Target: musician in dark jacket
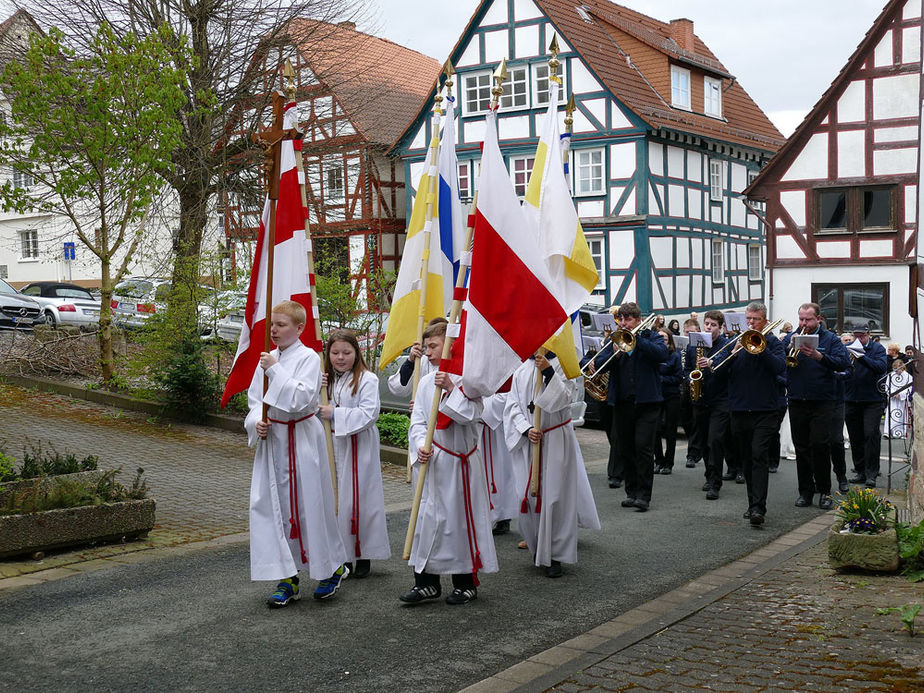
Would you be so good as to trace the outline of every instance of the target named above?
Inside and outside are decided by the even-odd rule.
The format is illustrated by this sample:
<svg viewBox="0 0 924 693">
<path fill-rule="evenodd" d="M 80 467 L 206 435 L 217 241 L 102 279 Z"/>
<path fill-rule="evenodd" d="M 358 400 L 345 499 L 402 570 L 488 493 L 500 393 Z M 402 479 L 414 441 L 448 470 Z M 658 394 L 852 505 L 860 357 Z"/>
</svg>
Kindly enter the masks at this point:
<svg viewBox="0 0 924 693">
<path fill-rule="evenodd" d="M 655 474 L 671 475 L 674 462 L 678 424 L 680 416 L 681 394 L 681 385 L 684 379 L 680 351 L 676 350 L 672 332 L 662 329 L 659 333 L 664 339 L 669 351 L 668 360 L 659 366 L 660 381 L 664 400 L 659 425 L 657 443 L 655 447 Z"/>
<path fill-rule="evenodd" d="M 728 362 L 716 371 L 716 377 L 727 380 L 732 436 L 742 462 L 748 497 L 748 508 L 744 514 L 753 526 L 760 526 L 765 520 L 769 473 L 767 452 L 778 429 L 778 414 L 780 397 L 779 378 L 786 370 L 784 344 L 774 335 L 770 333 L 764 336 L 765 344 L 763 351 L 757 354 L 751 353 L 739 343 L 733 350 Z M 763 331 L 767 325 L 767 308 L 762 302 L 752 302 L 744 309 L 749 330 Z"/>
<path fill-rule="evenodd" d="M 862 348 L 850 348 L 853 364 L 845 384 L 845 417 L 856 476 L 849 479 L 849 483 L 862 484 L 874 489 L 879 471 L 881 441 L 880 423 L 885 406 L 885 398 L 878 386 L 880 379 L 885 376 L 887 368 L 887 352 L 881 344 L 870 339 L 868 324 L 856 324 L 853 330 L 854 337 Z"/>
<path fill-rule="evenodd" d="M 655 439 L 663 399 L 658 365 L 668 359 L 668 351 L 662 336 L 645 328 L 635 335 L 636 345 L 632 353 L 623 353 L 607 363 L 608 353 L 602 352 L 593 361 L 594 367 L 609 371 L 608 402 L 613 408 L 613 441 L 623 465 L 626 498 L 622 503 L 622 507 L 633 507 L 644 513 L 649 508 L 653 483 L 653 464 Z M 633 301 L 621 304 L 616 314 L 619 330 L 631 331 L 642 323 L 640 309 Z"/>
<path fill-rule="evenodd" d="M 850 367 L 846 349 L 837 335 L 820 326 L 820 306 L 815 303 L 804 303 L 799 309 L 799 331 L 786 336 L 783 341 L 784 349 L 788 352 L 792 339 L 799 334 L 818 336 L 817 348 L 805 343 L 795 352 L 796 366 L 787 368 L 787 383 L 791 431 L 797 458 L 798 490 L 797 508 L 812 505 L 814 493 L 819 493 L 819 508 L 826 510 L 834 508 L 831 492 L 830 423 L 833 416 L 837 394 L 835 374 Z"/>
<path fill-rule="evenodd" d="M 703 487 L 707 500 L 717 500 L 722 483 L 722 472 L 729 432 L 729 417 L 727 380 L 715 378 L 712 371 L 730 352 L 730 348 L 724 348 L 729 340 L 723 335 L 724 317 L 721 311 L 712 310 L 705 312 L 703 324 L 706 331 L 712 334 L 712 347 L 705 349 L 702 358 L 697 356 L 697 347 L 688 345 L 685 355 L 685 376 L 689 382 L 690 373 L 698 369 L 702 374 L 701 386 L 702 394 L 699 400 L 694 402 L 694 434 L 705 464 L 705 483 Z"/>
</svg>

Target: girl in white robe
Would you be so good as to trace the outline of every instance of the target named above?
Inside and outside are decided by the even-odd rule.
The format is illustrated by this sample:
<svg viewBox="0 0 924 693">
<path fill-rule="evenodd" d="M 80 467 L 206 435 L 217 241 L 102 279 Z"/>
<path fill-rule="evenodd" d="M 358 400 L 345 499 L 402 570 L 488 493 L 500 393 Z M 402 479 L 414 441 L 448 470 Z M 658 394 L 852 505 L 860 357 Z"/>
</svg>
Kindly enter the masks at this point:
<svg viewBox="0 0 924 693">
<path fill-rule="evenodd" d="M 306 568 L 311 578 L 322 581 L 314 595 L 321 600 L 331 597 L 339 586 L 346 554 L 336 522 L 333 491 L 323 426 L 316 416 L 321 382 L 320 357 L 297 339 L 305 325 L 305 311 L 299 304 L 286 300 L 272 309 L 272 339 L 280 347 L 261 356 L 261 365 L 256 368 L 248 393 L 250 409 L 244 423 L 250 446 L 256 446 L 250 497 L 251 580 L 280 580 L 269 600 L 270 606 L 284 606 L 298 597 L 298 572 Z M 264 403 L 268 405 L 268 423 L 262 423 Z M 267 390 L 263 392 L 264 371 L 268 379 Z"/>
<path fill-rule="evenodd" d="M 336 330 L 330 335 L 326 350 L 326 372 L 321 378 L 328 389 L 329 405 L 319 407 L 320 418 L 331 421 L 338 478 L 338 522 L 352 575 L 358 578 L 366 577 L 370 570 L 370 560 L 385 560 L 391 556 L 387 531 L 379 443 L 379 433 L 376 423 L 380 410 L 378 379 L 366 366 L 354 334 L 346 330 Z"/>
<path fill-rule="evenodd" d="M 510 520 L 518 514 L 519 500 L 513 473 L 513 461 L 505 442 L 504 415 L 507 393 L 498 393 L 489 397 L 483 398 L 483 409 L 479 426 L 480 431 L 479 444 L 484 466 L 484 474 L 491 507 L 491 519 L 494 526 L 493 531 L 496 535 L 508 532 Z"/>
<path fill-rule="evenodd" d="M 600 524 L 579 446 L 571 422 L 571 404 L 575 384 L 565 378 L 555 357 L 549 361 L 542 356 L 527 361 L 515 372 L 505 411 L 505 428 L 507 445 L 513 456 L 519 482 L 520 509 L 519 527 L 538 567 L 545 567 L 547 577 L 558 577 L 562 574 L 561 563 L 577 563 L 578 527 L 600 530 Z M 534 430 L 534 437 L 539 437 L 533 426 L 532 403 L 541 410 L 541 450 L 538 493 L 533 497 L 530 492 L 533 448 L 529 435 Z M 542 371 L 543 385 L 536 396 L 537 362 Z"/>
</svg>

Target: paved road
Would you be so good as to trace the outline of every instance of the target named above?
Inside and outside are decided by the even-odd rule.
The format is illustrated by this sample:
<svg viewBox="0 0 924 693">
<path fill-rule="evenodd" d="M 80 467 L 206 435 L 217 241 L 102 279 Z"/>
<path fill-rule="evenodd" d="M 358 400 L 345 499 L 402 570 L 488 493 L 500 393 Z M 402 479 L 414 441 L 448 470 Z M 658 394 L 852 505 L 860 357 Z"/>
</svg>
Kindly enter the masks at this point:
<svg viewBox="0 0 924 693">
<path fill-rule="evenodd" d="M 330 604 L 305 599 L 287 610 L 269 611 L 263 604 L 269 585 L 248 582 L 247 546 L 241 543 L 164 557 L 154 550 L 76 577 L 0 592 L 0 627 L 5 634 L 1 690 L 177 689 L 232 688 L 244 690 L 273 688 L 322 689 L 329 691 L 458 690 L 756 549 L 820 513 L 817 509 L 795 509 L 795 464 L 786 462 L 772 479 L 768 521 L 762 530 L 752 530 L 740 516 L 746 505 L 743 485 L 727 484 L 718 502 L 706 502 L 700 489 L 702 469 L 679 468 L 669 477 L 657 477 L 651 512 L 640 513 L 618 507 L 624 493 L 605 487 L 605 437 L 598 430 L 579 431 L 604 530 L 581 535 L 578 566 L 566 568 L 565 578 L 551 581 L 532 566 L 513 533 L 497 540 L 502 572 L 485 576 L 475 604 L 453 608 L 437 602 L 411 608 L 400 605 L 396 596 L 412 584 L 411 571 L 397 558 L 375 565 L 370 579 L 349 582 Z M 7 397 L 6 415 L 0 421 L 0 439 L 51 438 L 60 449 L 98 454 L 106 465 L 144 466 L 158 502 L 159 531 L 195 538 L 228 534 L 245 529 L 250 456 L 238 434 L 178 425 L 169 427 L 53 396 L 31 395 L 28 401 Z M 388 513 L 393 554 L 399 555 L 407 522 L 406 509 Z M 394 479 L 385 483 L 392 507 L 407 506 L 408 487 Z"/>
</svg>

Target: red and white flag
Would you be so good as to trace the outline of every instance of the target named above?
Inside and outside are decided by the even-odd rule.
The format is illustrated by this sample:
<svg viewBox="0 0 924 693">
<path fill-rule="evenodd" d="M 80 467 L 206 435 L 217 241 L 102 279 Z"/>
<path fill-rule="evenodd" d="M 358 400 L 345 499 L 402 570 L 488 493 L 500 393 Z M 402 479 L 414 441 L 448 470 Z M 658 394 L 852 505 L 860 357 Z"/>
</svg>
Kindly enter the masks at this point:
<svg viewBox="0 0 924 693">
<path fill-rule="evenodd" d="M 305 234 L 305 220 L 308 214 L 301 202 L 301 194 L 293 140 L 282 140 L 281 145 L 279 198 L 277 202 L 272 300 L 274 304 L 290 298 L 306 307 L 308 319 L 300 340 L 307 346 L 321 352 L 322 345 L 315 332 L 314 310 L 311 305 L 310 280 L 307 263 L 308 241 Z M 221 400 L 222 409 L 233 395 L 248 388 L 259 361 L 259 355 L 264 349 L 264 336 L 267 316 L 266 297 L 266 285 L 268 246 L 266 233 L 269 223 L 271 201 L 267 197 L 262 216 L 248 292 L 245 315 L 236 355 Z M 294 102 L 286 105 L 283 127 L 288 130 L 297 126 L 297 111 Z"/>
<path fill-rule="evenodd" d="M 479 195 L 473 230 L 474 236 L 467 297 L 462 318 L 461 334 L 454 345 L 452 362 L 447 368 L 462 375 L 462 387 L 468 397 L 486 396 L 495 393 L 521 364 L 561 327 L 568 317 L 561 300 L 550 288 L 554 286 L 545 262 L 534 225 L 528 222 L 514 190 L 498 145 L 495 113 L 488 112 L 479 186 Z"/>
</svg>

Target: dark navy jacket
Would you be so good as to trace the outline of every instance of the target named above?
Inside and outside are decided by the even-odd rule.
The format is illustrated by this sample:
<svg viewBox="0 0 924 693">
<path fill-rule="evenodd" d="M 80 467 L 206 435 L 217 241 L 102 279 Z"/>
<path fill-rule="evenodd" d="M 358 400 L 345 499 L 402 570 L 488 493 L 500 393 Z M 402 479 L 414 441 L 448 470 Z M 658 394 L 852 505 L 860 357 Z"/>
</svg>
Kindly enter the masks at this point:
<svg viewBox="0 0 924 693">
<path fill-rule="evenodd" d="M 610 362 L 605 370 L 610 372 L 607 402 L 612 405 L 621 399 L 627 399 L 621 396 L 619 383 L 620 373 L 616 363 L 627 358 L 631 368 L 630 373 L 634 379 L 635 399 L 636 404 L 658 403 L 663 401 L 659 372 L 659 365 L 668 359 L 668 349 L 661 335 L 650 330 L 642 330 L 636 337 L 636 347 L 631 354 L 622 354 Z M 594 359 L 594 365 L 598 370 L 612 354 L 612 348 L 602 349 Z"/>
<path fill-rule="evenodd" d="M 713 406 L 728 401 L 728 391 L 727 380 L 715 378 L 712 370 L 731 353 L 732 347 L 728 347 L 713 361 L 712 368 L 703 370 L 702 389 L 702 397 L 693 405 L 700 406 Z M 685 351 L 684 361 L 685 365 L 685 371 L 684 375 L 689 381 L 689 375 L 692 371 L 697 369 L 696 347 L 688 346 Z M 730 341 L 728 337 L 721 335 L 713 341 L 713 347 L 704 350 L 705 358 L 711 358 Z"/>
<path fill-rule="evenodd" d="M 878 380 L 887 372 L 887 354 L 885 349 L 881 344 L 870 339 L 864 349 L 866 355 L 854 360 L 852 371 L 847 377 L 845 385 L 845 401 L 856 402 L 875 402 L 884 401 L 884 395 L 878 390 Z"/>
<path fill-rule="evenodd" d="M 667 361 L 660 364 L 659 370 L 663 399 L 675 398 L 680 396 L 680 386 L 684 376 L 681 361 L 681 353 L 678 349 L 670 353 Z"/>
<path fill-rule="evenodd" d="M 850 367 L 849 358 L 846 349 L 836 334 L 819 327 L 815 333 L 819 335 L 819 342 L 817 349 L 822 355 L 822 359 L 818 361 L 799 353 L 797 367 L 787 368 L 787 387 L 789 400 L 828 401 L 837 401 L 836 372 L 846 370 Z M 783 343 L 784 349 L 788 352 L 791 339 L 796 333 L 794 332 L 784 338 Z"/>
<path fill-rule="evenodd" d="M 715 373 L 715 377 L 728 383 L 729 410 L 733 412 L 756 412 L 777 411 L 780 407 L 780 386 L 779 377 L 784 375 L 786 369 L 785 352 L 782 343 L 773 333 L 766 335 L 767 346 L 761 354 L 754 355 L 742 350 L 735 354 L 730 363 L 725 364 Z"/>
</svg>

